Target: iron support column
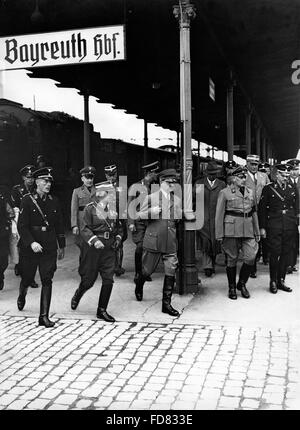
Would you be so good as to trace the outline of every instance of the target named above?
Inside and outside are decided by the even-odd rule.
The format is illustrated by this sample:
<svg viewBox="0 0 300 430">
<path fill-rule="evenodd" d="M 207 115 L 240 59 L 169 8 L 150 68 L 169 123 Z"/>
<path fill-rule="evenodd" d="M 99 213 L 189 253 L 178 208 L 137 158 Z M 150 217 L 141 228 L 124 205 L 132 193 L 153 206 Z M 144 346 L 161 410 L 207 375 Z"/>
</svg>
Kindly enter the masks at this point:
<svg viewBox="0 0 300 430">
<path fill-rule="evenodd" d="M 173 6 L 173 13 L 179 22 L 180 34 L 180 111 L 183 133 L 183 185 L 183 206 L 185 218 L 184 224 L 183 277 L 183 285 L 179 285 L 179 293 L 189 293 L 197 290 L 198 284 L 198 279 L 197 270 L 195 264 L 195 224 L 192 205 L 192 170 L 193 166 L 191 141 L 192 135 L 192 129 L 191 122 L 192 118 L 191 107 L 191 95 L 190 56 L 190 22 L 196 15 L 194 6 L 187 0 L 180 0 L 179 5 Z"/>
<path fill-rule="evenodd" d="M 85 166 L 90 164 L 90 134 L 89 113 L 89 95 L 88 91 L 85 91 L 83 95 L 84 97 L 84 164 Z"/>
<path fill-rule="evenodd" d="M 233 100 L 233 93 L 234 83 L 231 77 L 227 90 L 227 144 L 228 160 L 231 161 L 233 160 L 234 150 L 234 121 Z"/>
<path fill-rule="evenodd" d="M 246 152 L 247 154 L 251 154 L 251 120 L 252 112 L 250 108 L 249 109 L 246 114 L 246 143 Z"/>
<path fill-rule="evenodd" d="M 144 161 L 144 165 L 148 164 L 147 163 L 148 153 L 148 123 L 146 119 L 144 119 L 144 155 L 143 153 Z"/>
<path fill-rule="evenodd" d="M 257 123 L 256 130 L 256 140 L 255 138 L 256 149 L 255 153 L 261 158 L 261 126 L 258 124 Z"/>
</svg>

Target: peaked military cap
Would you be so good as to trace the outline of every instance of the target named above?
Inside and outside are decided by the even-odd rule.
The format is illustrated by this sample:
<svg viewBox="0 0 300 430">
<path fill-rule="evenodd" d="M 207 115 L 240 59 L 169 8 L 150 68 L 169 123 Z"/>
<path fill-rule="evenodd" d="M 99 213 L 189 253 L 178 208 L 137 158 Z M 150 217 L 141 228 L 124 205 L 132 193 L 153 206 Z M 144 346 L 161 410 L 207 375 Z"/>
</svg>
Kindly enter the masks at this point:
<svg viewBox="0 0 300 430">
<path fill-rule="evenodd" d="M 29 177 L 27 178 L 33 177 L 33 174 L 36 168 L 34 165 L 28 165 L 24 166 L 22 169 L 21 168 L 19 172 L 22 176 Z"/>
<path fill-rule="evenodd" d="M 230 160 L 228 161 L 224 164 L 225 168 L 227 168 L 231 169 L 236 167 L 237 165 L 235 161 L 234 160 Z"/>
<path fill-rule="evenodd" d="M 279 171 L 286 172 L 290 172 L 291 168 L 291 166 L 289 164 L 285 163 L 280 163 L 273 166 Z"/>
<path fill-rule="evenodd" d="M 106 174 L 111 175 L 117 172 L 117 167 L 114 163 L 113 165 L 109 165 L 104 167 L 104 171 Z"/>
<path fill-rule="evenodd" d="M 261 169 L 264 168 L 262 169 L 270 168 L 270 164 L 266 162 L 261 163 L 259 165 L 259 169 Z"/>
<path fill-rule="evenodd" d="M 256 162 L 258 165 L 260 161 L 260 157 L 258 155 L 254 154 L 248 154 L 246 158 L 246 160 L 253 163 L 254 162 Z"/>
<path fill-rule="evenodd" d="M 292 159 L 288 161 L 287 164 L 291 166 L 293 168 L 295 168 L 299 166 L 300 162 L 300 160 L 298 159 Z"/>
<path fill-rule="evenodd" d="M 237 176 L 241 174 L 245 174 L 246 176 L 247 170 L 246 168 L 242 166 L 239 166 L 233 170 L 231 174 L 233 175 L 231 176 Z"/>
<path fill-rule="evenodd" d="M 53 168 L 51 167 L 44 167 L 39 169 L 38 169 L 34 171 L 33 175 L 35 179 L 46 179 L 53 180 L 53 178 L 52 174 Z"/>
<path fill-rule="evenodd" d="M 146 172 L 156 172 L 159 168 L 159 161 L 155 161 L 155 162 L 142 166 L 142 169 Z"/>
<path fill-rule="evenodd" d="M 160 180 L 173 179 L 174 182 L 178 182 L 179 180 L 179 175 L 175 169 L 169 168 L 171 169 L 166 169 L 162 171 L 158 174 Z"/>
<path fill-rule="evenodd" d="M 92 166 L 87 166 L 83 167 L 80 171 L 80 174 L 83 175 L 89 174 L 91 175 L 95 175 L 96 171 L 96 169 Z"/>
</svg>

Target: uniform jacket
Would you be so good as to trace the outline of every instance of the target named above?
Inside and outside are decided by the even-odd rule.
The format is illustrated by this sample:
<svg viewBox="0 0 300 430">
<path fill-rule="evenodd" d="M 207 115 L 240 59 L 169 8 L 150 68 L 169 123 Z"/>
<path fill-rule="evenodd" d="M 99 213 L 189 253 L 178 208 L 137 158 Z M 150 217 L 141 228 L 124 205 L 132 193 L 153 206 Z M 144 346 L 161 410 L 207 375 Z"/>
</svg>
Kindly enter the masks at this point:
<svg viewBox="0 0 300 430">
<path fill-rule="evenodd" d="M 38 194 L 34 193 L 33 195 L 28 194 L 23 197 L 21 204 L 20 212 L 17 226 L 20 237 L 19 246 L 25 251 L 32 253 L 31 246 L 32 242 L 37 242 L 46 250 L 52 251 L 57 249 L 58 245 L 60 249 L 65 247 L 65 240 L 63 219 L 59 203 L 57 198 L 48 194 L 43 201 Z M 47 224 L 43 219 L 35 204 L 33 203 L 32 198 L 37 202 L 45 216 Z"/>
<path fill-rule="evenodd" d="M 11 220 L 15 217 L 14 212 L 12 208 L 5 197 L 0 192 L 0 255 L 7 255 L 8 253 L 8 243 L 10 230 L 10 226 Z"/>
<path fill-rule="evenodd" d="M 147 226 L 143 241 L 143 248 L 152 252 L 167 253 L 177 253 L 176 224 L 182 216 L 181 200 L 175 195 L 170 198 L 168 201 L 165 196 L 160 190 L 147 196 L 142 205 L 140 213 L 140 219 L 147 219 Z M 151 207 L 158 206 L 162 208 L 162 212 L 153 219 L 152 220 L 149 212 Z M 168 218 L 168 211 L 172 215 Z"/>
<path fill-rule="evenodd" d="M 213 245 L 215 241 L 215 218 L 217 202 L 220 191 L 226 187 L 225 183 L 217 178 L 216 178 L 212 187 L 210 185 L 206 177 L 196 181 L 194 185 L 194 195 L 195 193 L 197 184 L 204 184 L 204 223 L 202 229 L 198 230 L 202 238 L 206 241 L 205 239 L 209 240 Z M 203 248 L 206 248 L 205 243 Z"/>
<path fill-rule="evenodd" d="M 73 192 L 71 202 L 71 228 L 78 227 L 81 231 L 82 227 L 82 223 L 83 213 L 84 207 L 95 199 L 96 193 L 95 187 L 93 185 L 90 193 L 85 185 L 83 185 L 74 189 Z"/>
<path fill-rule="evenodd" d="M 277 182 L 268 185 L 264 188 L 259 205 L 259 217 L 260 227 L 266 229 L 291 230 L 295 230 L 297 227 L 299 216 L 299 195 L 293 184 L 288 183 L 284 191 Z M 282 198 L 277 195 L 278 192 Z"/>
<path fill-rule="evenodd" d="M 102 241 L 105 246 L 110 247 L 118 235 L 122 240 L 123 231 L 123 227 L 121 222 L 118 217 L 117 213 L 107 206 L 104 210 L 96 200 L 88 204 L 85 208 L 83 212 L 82 229 L 81 234 L 85 242 L 92 246 L 98 238 Z"/>
<path fill-rule="evenodd" d="M 20 208 L 23 197 L 30 192 L 34 192 L 34 185 L 31 187 L 30 188 L 26 188 L 25 184 L 18 184 L 13 187 L 11 193 L 11 198 L 13 206 L 14 207 L 16 207 Z"/>
<path fill-rule="evenodd" d="M 141 208 L 141 204 L 150 193 L 151 187 L 145 185 L 143 179 L 130 187 L 128 195 L 128 226 L 133 224 L 137 230 L 132 233 L 132 238 L 135 244 L 143 240 L 144 235 L 147 225 L 146 221 L 144 220 L 133 218 L 132 213 L 133 209 L 135 211 L 134 214 L 137 215 Z M 137 198 L 139 202 L 134 202 Z"/>
<path fill-rule="evenodd" d="M 255 203 L 252 190 L 246 187 L 243 195 L 238 187 L 231 185 L 220 191 L 217 203 L 215 223 L 216 239 L 221 239 L 225 237 L 237 237 L 252 238 L 256 235 L 259 235 L 259 229 L 257 215 L 255 211 Z M 244 216 L 236 216 L 231 212 L 236 212 Z M 252 212 L 251 217 L 246 215 Z M 230 214 L 226 212 L 230 210 Z"/>
<path fill-rule="evenodd" d="M 245 184 L 246 187 L 251 189 L 253 191 L 256 205 L 258 205 L 261 197 L 262 191 L 265 185 L 266 185 L 271 182 L 270 181 L 267 174 L 263 172 L 258 172 L 255 174 L 256 178 L 256 184 L 253 180 L 248 171 Z"/>
</svg>

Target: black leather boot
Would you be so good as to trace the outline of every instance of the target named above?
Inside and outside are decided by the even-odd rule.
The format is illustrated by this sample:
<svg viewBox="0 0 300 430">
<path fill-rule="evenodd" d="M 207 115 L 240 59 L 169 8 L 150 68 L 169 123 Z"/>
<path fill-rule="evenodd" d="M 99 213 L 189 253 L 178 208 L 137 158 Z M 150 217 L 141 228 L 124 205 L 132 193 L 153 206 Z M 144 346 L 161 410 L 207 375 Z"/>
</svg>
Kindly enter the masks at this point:
<svg viewBox="0 0 300 430">
<path fill-rule="evenodd" d="M 136 286 L 135 290 L 135 294 L 137 301 L 142 301 L 143 297 L 143 287 L 146 280 L 146 278 L 140 273 L 137 278 L 135 282 Z"/>
<path fill-rule="evenodd" d="M 250 267 L 250 272 L 247 279 L 248 279 L 250 275 L 251 278 L 256 278 L 257 276 L 256 271 L 257 273 L 257 256 L 256 256 L 254 264 L 252 266 L 248 266 Z"/>
<path fill-rule="evenodd" d="M 43 326 L 47 328 L 49 328 L 54 327 L 55 323 L 48 319 L 52 292 L 52 282 L 49 282 L 42 285 L 40 304 L 40 313 L 38 322 L 39 326 Z"/>
<path fill-rule="evenodd" d="M 23 285 L 22 280 L 19 287 L 19 295 L 17 301 L 17 306 L 20 311 L 23 310 L 24 307 L 26 302 L 26 296 L 28 288 Z"/>
<path fill-rule="evenodd" d="M 250 298 L 250 295 L 246 287 L 246 284 L 249 278 L 250 273 L 253 267 L 253 266 L 243 263 L 242 267 L 241 267 L 239 276 L 239 280 L 237 284 L 237 290 L 241 291 L 242 298 L 243 297 L 247 299 Z"/>
<path fill-rule="evenodd" d="M 236 288 L 236 266 L 234 267 L 226 267 L 226 270 L 228 282 L 228 297 L 233 300 L 235 300 L 237 299 Z"/>
<path fill-rule="evenodd" d="M 171 299 L 175 280 L 175 276 L 171 276 L 165 275 L 164 280 L 163 290 L 162 307 L 162 312 L 177 317 L 180 315 L 178 311 L 174 309 L 171 305 Z"/>
<path fill-rule="evenodd" d="M 83 288 L 81 284 L 80 284 L 78 288 L 76 290 L 73 297 L 72 296 L 71 303 L 71 309 L 74 310 L 76 309 L 80 301 L 80 300 L 84 294 L 86 290 L 84 289 Z"/>
<path fill-rule="evenodd" d="M 102 319 L 107 322 L 115 322 L 115 319 L 110 315 L 106 312 L 107 307 L 110 297 L 113 285 L 113 283 L 108 283 L 106 284 L 102 284 L 98 305 L 97 312 L 97 318 Z"/>
<path fill-rule="evenodd" d="M 277 288 L 280 290 L 287 292 L 292 292 L 292 289 L 289 287 L 285 285 L 285 279 L 288 262 L 287 263 L 288 258 L 285 256 L 280 256 L 279 260 L 277 276 Z"/>
<path fill-rule="evenodd" d="M 3 289 L 4 285 L 4 278 L 1 278 L 0 281 L 0 291 Z"/>
<path fill-rule="evenodd" d="M 278 290 L 277 285 L 277 279 L 278 261 L 278 257 L 275 255 L 270 255 L 269 264 L 270 283 L 269 287 L 270 291 L 272 294 L 276 294 Z"/>
</svg>

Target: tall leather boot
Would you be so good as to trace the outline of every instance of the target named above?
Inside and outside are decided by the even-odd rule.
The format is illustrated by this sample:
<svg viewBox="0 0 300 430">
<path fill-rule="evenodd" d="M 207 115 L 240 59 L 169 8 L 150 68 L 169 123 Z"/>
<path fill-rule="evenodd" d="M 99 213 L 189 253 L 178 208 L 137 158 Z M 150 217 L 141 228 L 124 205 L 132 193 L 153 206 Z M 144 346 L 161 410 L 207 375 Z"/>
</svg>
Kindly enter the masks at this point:
<svg viewBox="0 0 300 430">
<path fill-rule="evenodd" d="M 137 301 L 142 301 L 143 297 L 143 287 L 146 280 L 145 276 L 141 273 L 139 273 L 135 282 L 136 286 L 135 290 L 135 294 Z"/>
<path fill-rule="evenodd" d="M 23 310 L 24 307 L 26 302 L 26 298 L 28 287 L 25 287 L 24 283 L 21 280 L 19 288 L 19 295 L 17 301 L 17 306 L 20 311 Z"/>
<path fill-rule="evenodd" d="M 249 266 L 250 268 L 250 272 L 248 276 L 249 279 L 249 275 L 251 278 L 256 278 L 257 276 L 256 271 L 257 273 L 257 256 L 258 258 L 257 254 L 253 265 Z"/>
<path fill-rule="evenodd" d="M 278 290 L 277 285 L 277 281 L 278 261 L 278 256 L 276 255 L 272 255 L 271 253 L 269 260 L 269 265 L 270 283 L 269 288 L 271 293 L 274 294 L 276 294 Z"/>
<path fill-rule="evenodd" d="M 107 322 L 115 322 L 115 319 L 110 315 L 106 312 L 107 307 L 110 297 L 113 285 L 112 281 L 111 283 L 106 283 L 102 284 L 100 295 L 99 294 L 99 299 L 97 311 L 97 318 L 105 320 Z"/>
<path fill-rule="evenodd" d="M 82 284 L 81 282 L 76 290 L 73 297 L 72 296 L 71 303 L 71 309 L 74 310 L 76 309 L 80 301 L 80 300 L 86 291 L 83 287 Z"/>
<path fill-rule="evenodd" d="M 142 249 L 140 249 L 137 245 L 135 252 L 135 274 L 134 281 L 135 283 L 137 279 L 139 274 L 141 274 L 142 270 Z"/>
<path fill-rule="evenodd" d="M 233 300 L 235 300 L 237 299 L 236 288 L 236 266 L 232 267 L 228 267 L 227 265 L 226 270 L 228 282 L 228 297 Z"/>
<path fill-rule="evenodd" d="M 283 291 L 288 292 L 292 292 L 292 289 L 289 287 L 285 285 L 285 279 L 287 267 L 288 263 L 287 264 L 288 257 L 284 256 L 280 256 L 279 260 L 277 276 L 277 288 Z"/>
<path fill-rule="evenodd" d="M 55 323 L 48 319 L 50 306 L 52 291 L 52 282 L 47 282 L 49 283 L 42 283 L 41 297 L 40 302 L 40 313 L 38 323 L 41 326 L 45 326 L 43 327 L 49 328 L 54 327 Z"/>
<path fill-rule="evenodd" d="M 164 280 L 163 288 L 162 307 L 162 312 L 177 317 L 180 315 L 178 311 L 174 309 L 171 305 L 171 299 L 174 286 L 175 278 L 175 276 L 171 276 L 165 275 Z"/>
<path fill-rule="evenodd" d="M 237 284 L 237 290 L 241 291 L 242 297 L 246 298 L 246 299 L 250 298 L 250 295 L 246 287 L 246 284 L 249 278 L 249 276 L 254 266 L 243 263 L 242 267 L 241 267 L 239 276 L 239 280 Z"/>
</svg>

